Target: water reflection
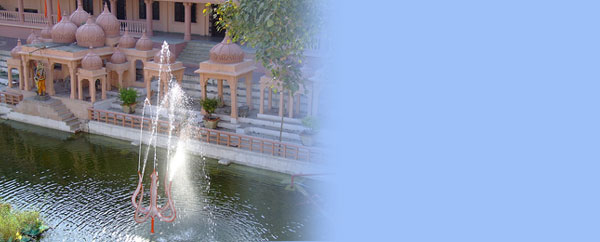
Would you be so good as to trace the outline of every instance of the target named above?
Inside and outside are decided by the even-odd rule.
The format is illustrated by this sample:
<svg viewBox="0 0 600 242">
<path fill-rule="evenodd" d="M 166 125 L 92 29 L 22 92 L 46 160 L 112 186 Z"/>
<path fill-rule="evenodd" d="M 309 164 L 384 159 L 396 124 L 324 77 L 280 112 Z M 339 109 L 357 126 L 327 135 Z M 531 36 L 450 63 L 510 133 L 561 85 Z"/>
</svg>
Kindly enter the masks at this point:
<svg viewBox="0 0 600 242">
<path fill-rule="evenodd" d="M 0 197 L 19 209 L 39 209 L 47 223 L 52 227 L 43 240 L 54 241 L 85 241 L 98 240 L 141 241 L 151 239 L 157 241 L 246 241 L 269 240 L 317 240 L 328 239 L 315 229 L 321 221 L 326 220 L 302 194 L 285 190 L 283 182 L 290 176 L 234 165 L 228 167 L 218 166 L 214 160 L 208 159 L 204 162 L 202 157 L 186 156 L 189 160 L 173 179 L 173 199 L 178 210 L 178 218 L 172 223 L 156 223 L 156 234 L 151 237 L 149 223 L 136 224 L 133 219 L 133 210 L 130 199 L 137 183 L 138 147 L 125 142 L 95 135 L 75 135 L 4 120 L 0 125 Z M 316 186 L 308 181 L 309 187 Z"/>
</svg>

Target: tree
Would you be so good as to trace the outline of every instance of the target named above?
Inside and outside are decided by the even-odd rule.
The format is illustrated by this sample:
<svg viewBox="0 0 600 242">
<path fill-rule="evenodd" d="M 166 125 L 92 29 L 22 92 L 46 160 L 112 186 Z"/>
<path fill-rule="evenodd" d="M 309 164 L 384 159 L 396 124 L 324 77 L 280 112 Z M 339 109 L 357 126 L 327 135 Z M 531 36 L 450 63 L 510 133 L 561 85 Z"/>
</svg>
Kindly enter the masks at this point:
<svg viewBox="0 0 600 242">
<path fill-rule="evenodd" d="M 288 90 L 293 95 L 304 82 L 302 72 L 302 62 L 306 48 L 314 45 L 322 23 L 321 0 L 243 0 L 239 1 L 227 0 L 215 8 L 206 9 L 202 12 L 213 14 L 213 18 L 217 19 L 217 30 L 226 30 L 233 41 L 249 45 L 255 49 L 255 57 L 271 75 L 273 79 L 282 81 L 282 88 Z M 281 142 L 284 119 L 282 115 L 279 138 Z M 212 6 L 207 2 L 206 7 Z"/>
<path fill-rule="evenodd" d="M 243 0 L 239 2 L 228 0 L 214 8 L 203 11 L 212 14 L 214 18 L 218 19 L 216 23 L 219 30 L 225 29 L 233 41 L 248 45 L 255 49 L 256 58 L 274 78 L 282 82 L 283 88 L 295 93 L 303 83 L 301 68 L 305 49 L 309 46 L 314 46 L 318 34 L 322 23 L 321 5 L 322 1 L 316 0 Z M 210 3 L 205 6 L 210 7 Z"/>
</svg>

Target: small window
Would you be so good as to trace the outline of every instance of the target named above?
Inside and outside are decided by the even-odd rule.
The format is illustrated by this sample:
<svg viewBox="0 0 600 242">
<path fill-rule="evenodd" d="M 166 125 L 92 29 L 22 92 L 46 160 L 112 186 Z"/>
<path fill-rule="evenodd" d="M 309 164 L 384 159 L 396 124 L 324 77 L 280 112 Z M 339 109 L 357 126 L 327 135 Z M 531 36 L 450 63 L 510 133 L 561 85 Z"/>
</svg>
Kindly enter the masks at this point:
<svg viewBox="0 0 600 242">
<path fill-rule="evenodd" d="M 175 21 L 178 22 L 185 22 L 185 8 L 183 4 L 183 3 L 176 2 L 175 5 L 174 9 L 174 13 Z M 196 23 L 196 4 L 192 4 L 191 9 L 191 21 L 192 23 Z"/>
<path fill-rule="evenodd" d="M 154 1 L 152 6 L 153 20 L 160 20 L 160 8 L 159 3 L 158 1 Z M 139 19 L 146 19 L 146 4 L 145 4 L 144 0 L 139 0 Z"/>
<path fill-rule="evenodd" d="M 83 0 L 82 2 L 83 8 L 85 11 L 92 15 L 93 15 L 93 0 Z M 75 8 L 77 8 L 77 3 L 75 3 Z"/>
</svg>

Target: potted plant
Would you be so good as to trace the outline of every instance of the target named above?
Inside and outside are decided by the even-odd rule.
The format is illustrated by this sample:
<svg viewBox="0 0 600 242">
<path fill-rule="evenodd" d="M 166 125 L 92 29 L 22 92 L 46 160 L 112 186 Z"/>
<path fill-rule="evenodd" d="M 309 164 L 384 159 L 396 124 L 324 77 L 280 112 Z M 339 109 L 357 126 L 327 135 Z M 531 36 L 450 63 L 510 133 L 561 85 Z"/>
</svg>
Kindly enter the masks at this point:
<svg viewBox="0 0 600 242">
<path fill-rule="evenodd" d="M 313 137 L 318 131 L 318 126 L 317 122 L 315 118 L 310 116 L 308 116 L 303 119 L 302 118 L 302 123 L 305 127 L 309 128 L 307 129 L 302 131 L 300 134 L 301 141 L 303 145 L 308 146 L 312 146 L 314 143 Z"/>
<path fill-rule="evenodd" d="M 130 114 L 135 112 L 135 110 L 137 99 L 137 93 L 135 89 L 131 88 L 120 88 L 119 91 L 119 98 L 122 102 L 122 104 L 123 112 L 128 113 Z"/>
<path fill-rule="evenodd" d="M 217 99 L 208 98 L 200 101 L 200 103 L 202 107 L 206 112 L 208 114 L 203 117 L 204 126 L 207 128 L 216 129 L 219 121 L 220 121 L 220 117 L 212 117 L 212 115 L 215 111 L 218 105 L 218 103 Z"/>
</svg>

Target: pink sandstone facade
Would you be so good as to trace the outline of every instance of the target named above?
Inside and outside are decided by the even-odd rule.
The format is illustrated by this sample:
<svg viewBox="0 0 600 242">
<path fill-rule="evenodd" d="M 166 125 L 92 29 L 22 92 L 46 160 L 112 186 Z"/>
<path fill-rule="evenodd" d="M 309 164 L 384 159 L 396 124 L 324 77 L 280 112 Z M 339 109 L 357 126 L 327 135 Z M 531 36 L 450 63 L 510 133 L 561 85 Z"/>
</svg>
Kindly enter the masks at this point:
<svg viewBox="0 0 600 242">
<path fill-rule="evenodd" d="M 210 18 L 202 13 L 206 3 L 218 4 L 223 0 L 81 0 L 82 6 L 78 7 L 78 0 L 8 0 L 0 2 L 0 4 L 6 10 L 0 10 L 0 30 L 12 30 L 9 37 L 26 38 L 32 29 L 39 31 L 43 29 L 48 21 L 44 16 L 44 1 L 47 1 L 48 14 L 52 16 L 52 23 L 57 23 L 58 5 L 60 1 L 61 12 L 69 14 L 72 20 L 78 27 L 86 22 L 88 16 L 95 18 L 97 24 L 103 27 L 108 37 L 117 36 L 119 31 L 124 32 L 127 28 L 133 35 L 140 36 L 145 30 L 150 37 L 156 31 L 184 34 L 184 40 L 190 40 L 192 35 L 211 36 L 211 29 L 212 23 Z M 118 23 L 109 26 L 105 24 L 106 19 L 113 18 L 106 14 L 111 13 L 114 18 L 118 19 Z M 105 2 L 108 6 L 108 11 L 104 9 Z"/>
</svg>

